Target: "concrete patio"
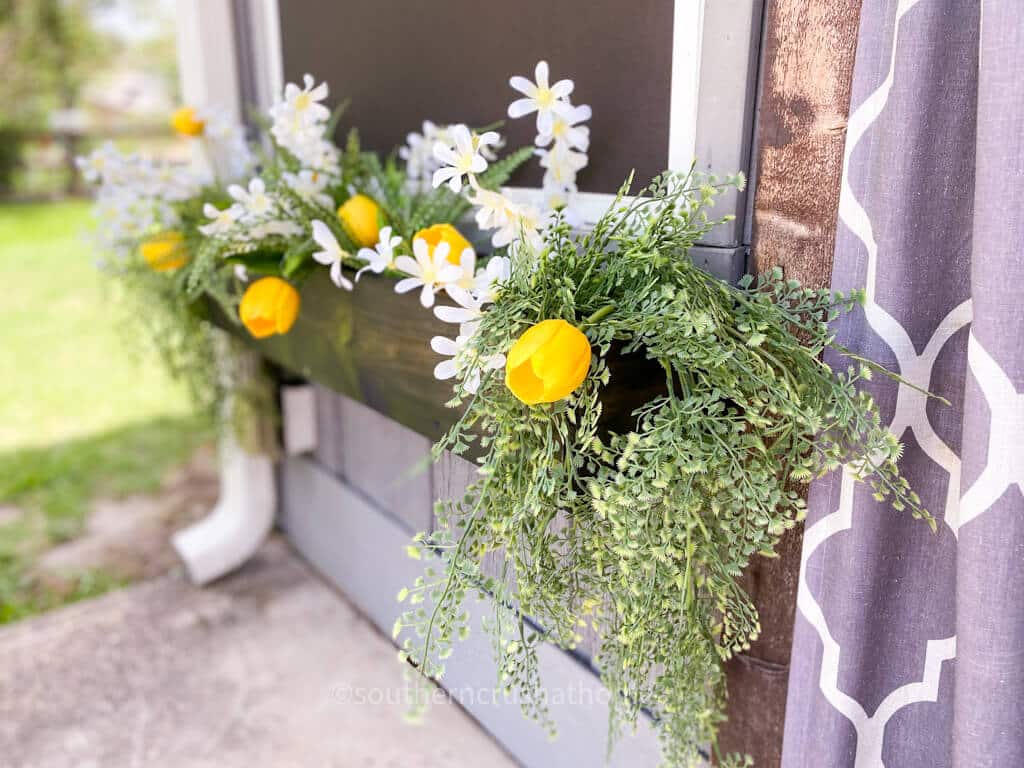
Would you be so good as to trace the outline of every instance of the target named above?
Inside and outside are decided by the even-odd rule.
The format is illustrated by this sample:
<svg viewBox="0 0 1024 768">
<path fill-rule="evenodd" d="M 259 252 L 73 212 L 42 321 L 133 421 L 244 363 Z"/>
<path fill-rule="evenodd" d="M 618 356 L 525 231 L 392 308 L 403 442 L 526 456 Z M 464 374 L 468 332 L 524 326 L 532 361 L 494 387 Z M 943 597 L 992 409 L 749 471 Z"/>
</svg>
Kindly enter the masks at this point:
<svg viewBox="0 0 1024 768">
<path fill-rule="evenodd" d="M 203 590 L 192 587 L 177 573 L 0 629 L 0 762 L 7 768 L 236 768 L 459 768 L 463 766 L 510 767 L 516 765 L 462 709 L 447 700 L 433 704 L 421 726 L 403 721 L 403 675 L 391 643 L 368 624 L 344 598 L 323 583 L 282 541 L 274 539 L 240 572 Z"/>
</svg>

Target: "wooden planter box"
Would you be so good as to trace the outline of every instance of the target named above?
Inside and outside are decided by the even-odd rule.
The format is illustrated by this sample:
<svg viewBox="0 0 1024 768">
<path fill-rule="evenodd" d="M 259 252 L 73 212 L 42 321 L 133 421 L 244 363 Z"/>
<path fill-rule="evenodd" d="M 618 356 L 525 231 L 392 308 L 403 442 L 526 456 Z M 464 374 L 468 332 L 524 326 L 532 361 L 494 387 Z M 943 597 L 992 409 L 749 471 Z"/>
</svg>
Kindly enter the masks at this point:
<svg viewBox="0 0 1024 768">
<path fill-rule="evenodd" d="M 302 304 L 297 321 L 289 333 L 257 341 L 241 326 L 215 311 L 213 320 L 290 373 L 323 385 L 360 402 L 434 441 L 443 435 L 459 415 L 444 404 L 452 398 L 452 381 L 439 381 L 432 376 L 435 365 L 444 359 L 430 348 L 430 339 L 437 335 L 454 337 L 458 326 L 441 321 L 419 303 L 419 291 L 396 295 L 393 279 L 367 273 L 351 292 L 338 288 L 330 281 L 327 268 L 314 270 L 300 288 Z M 640 356 L 623 357 L 614 352 L 608 357 L 613 379 L 603 396 L 603 427 L 623 432 L 631 428 L 630 412 L 664 390 L 664 375 L 659 365 Z M 439 304 L 451 303 L 443 293 L 436 298 Z"/>
</svg>

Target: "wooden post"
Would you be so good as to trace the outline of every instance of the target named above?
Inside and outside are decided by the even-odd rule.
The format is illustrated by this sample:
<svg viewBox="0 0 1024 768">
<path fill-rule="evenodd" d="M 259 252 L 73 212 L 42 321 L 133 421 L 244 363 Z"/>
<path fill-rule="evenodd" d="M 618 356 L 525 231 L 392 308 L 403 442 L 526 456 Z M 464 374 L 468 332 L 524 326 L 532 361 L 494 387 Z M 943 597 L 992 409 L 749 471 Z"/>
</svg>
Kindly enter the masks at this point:
<svg viewBox="0 0 1024 768">
<path fill-rule="evenodd" d="M 847 118 L 860 15 L 861 0 L 768 0 L 765 22 L 752 239 L 754 262 L 758 273 L 779 265 L 787 276 L 814 288 L 830 284 Z M 782 737 L 803 529 L 797 528 L 782 537 L 776 559 L 757 558 L 744 576 L 745 585 L 761 615 L 762 635 L 749 651 L 728 664 L 729 719 L 719 734 L 722 753 L 736 751 L 753 755 L 757 768 L 773 768 L 781 765 Z"/>
</svg>

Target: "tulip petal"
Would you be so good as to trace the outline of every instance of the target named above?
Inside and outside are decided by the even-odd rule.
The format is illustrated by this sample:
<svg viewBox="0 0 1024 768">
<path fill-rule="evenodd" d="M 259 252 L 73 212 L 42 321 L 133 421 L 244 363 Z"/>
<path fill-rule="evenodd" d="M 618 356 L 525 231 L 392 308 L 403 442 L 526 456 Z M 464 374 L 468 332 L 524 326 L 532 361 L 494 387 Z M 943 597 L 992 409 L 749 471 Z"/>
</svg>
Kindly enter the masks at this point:
<svg viewBox="0 0 1024 768">
<path fill-rule="evenodd" d="M 541 401 L 544 393 L 544 382 L 536 376 L 530 363 L 527 361 L 516 367 L 506 367 L 506 385 L 518 399 L 529 405 L 533 405 Z"/>
<path fill-rule="evenodd" d="M 513 345 L 508 356 L 508 363 L 510 368 L 518 368 L 525 362 L 558 331 L 560 323 L 564 323 L 565 321 L 550 319 L 536 324 L 523 333 Z"/>
</svg>

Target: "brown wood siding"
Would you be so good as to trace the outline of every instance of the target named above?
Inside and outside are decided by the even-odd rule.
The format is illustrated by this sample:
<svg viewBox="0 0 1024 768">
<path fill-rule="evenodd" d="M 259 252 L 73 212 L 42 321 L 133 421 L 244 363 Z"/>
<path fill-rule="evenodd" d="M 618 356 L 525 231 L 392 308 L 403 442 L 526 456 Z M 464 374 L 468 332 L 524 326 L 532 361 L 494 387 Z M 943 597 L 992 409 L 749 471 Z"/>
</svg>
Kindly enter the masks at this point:
<svg viewBox="0 0 1024 768">
<path fill-rule="evenodd" d="M 830 283 L 846 127 L 861 0 L 769 0 L 766 18 L 757 146 L 752 258 L 758 272 L 781 265 L 787 278 L 796 278 L 809 287 L 827 287 Z M 721 731 L 721 751 L 743 751 L 754 756 L 758 768 L 780 767 L 788 675 L 802 541 L 802 527 L 785 534 L 775 559 L 757 558 L 745 574 L 745 585 L 761 613 L 762 635 L 749 651 L 728 664 L 729 721 Z"/>
</svg>

